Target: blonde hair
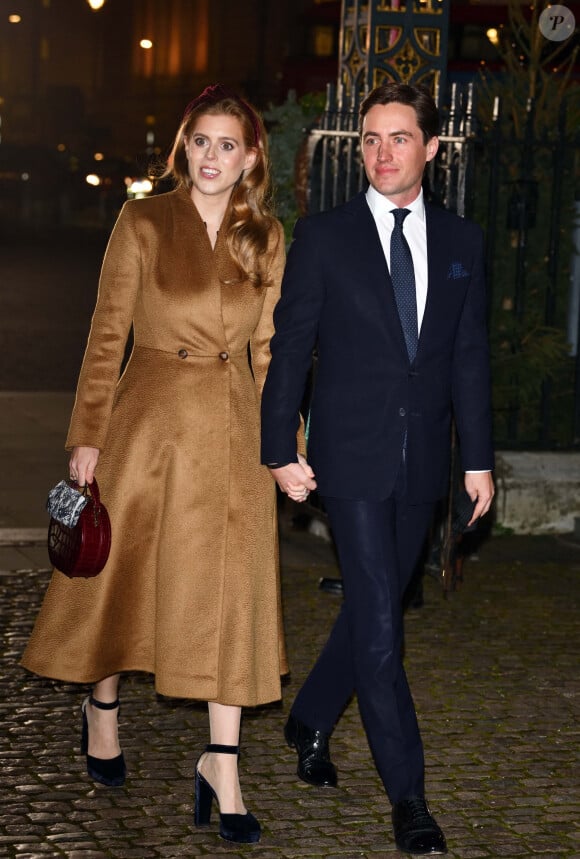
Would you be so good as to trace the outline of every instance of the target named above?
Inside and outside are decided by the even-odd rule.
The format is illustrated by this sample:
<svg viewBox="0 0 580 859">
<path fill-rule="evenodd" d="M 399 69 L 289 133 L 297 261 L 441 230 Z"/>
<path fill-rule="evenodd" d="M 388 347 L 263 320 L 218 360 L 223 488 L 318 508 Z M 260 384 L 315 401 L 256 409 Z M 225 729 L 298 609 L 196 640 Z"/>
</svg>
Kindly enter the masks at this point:
<svg viewBox="0 0 580 859">
<path fill-rule="evenodd" d="M 233 116 L 239 121 L 245 147 L 256 152 L 256 160 L 253 167 L 244 172 L 232 192 L 225 221 L 227 228 L 226 242 L 230 254 L 240 271 L 240 280 L 248 280 L 256 286 L 264 286 L 264 278 L 260 262 L 268 247 L 270 231 L 276 222 L 270 207 L 271 189 L 267 138 L 263 121 L 250 105 L 218 85 L 208 89 L 188 106 L 172 147 L 162 178 L 173 177 L 177 187 L 191 188 L 192 182 L 189 172 L 184 142 L 191 135 L 200 116 L 208 114 Z M 205 93 L 212 89 L 218 93 L 204 99 Z"/>
</svg>

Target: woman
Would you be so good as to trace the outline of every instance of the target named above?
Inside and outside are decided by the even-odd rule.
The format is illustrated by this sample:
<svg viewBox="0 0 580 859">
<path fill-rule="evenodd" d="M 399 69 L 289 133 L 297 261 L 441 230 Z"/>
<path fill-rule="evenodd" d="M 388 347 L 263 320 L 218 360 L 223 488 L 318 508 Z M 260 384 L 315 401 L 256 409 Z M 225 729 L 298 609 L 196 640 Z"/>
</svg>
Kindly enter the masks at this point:
<svg viewBox="0 0 580 859">
<path fill-rule="evenodd" d="M 188 105 L 164 174 L 175 178 L 175 191 L 126 203 L 112 233 L 103 264 L 97 301 L 66 445 L 71 450 L 70 476 L 82 485 L 96 477 L 112 522 L 112 549 L 105 569 L 93 580 L 70 580 L 55 570 L 23 660 L 24 667 L 43 676 L 95 685 L 82 707 L 83 743 L 90 777 L 108 786 L 122 785 L 126 766 L 117 735 L 119 673 L 126 671 L 153 672 L 159 694 L 209 701 L 210 744 L 196 765 L 195 824 L 208 824 L 213 797 L 220 803 L 220 835 L 231 842 L 258 842 L 261 825 L 243 806 L 237 766 L 241 708 L 280 699 L 280 676 L 286 669 L 280 609 L 274 485 L 266 468 L 259 465 L 259 399 L 269 361 L 273 309 L 278 298 L 284 259 L 284 232 L 267 207 L 268 176 L 267 145 L 263 123 L 251 106 L 220 85 L 209 87 Z M 134 331 L 134 349 L 120 382 L 118 376 L 131 323 Z"/>
</svg>

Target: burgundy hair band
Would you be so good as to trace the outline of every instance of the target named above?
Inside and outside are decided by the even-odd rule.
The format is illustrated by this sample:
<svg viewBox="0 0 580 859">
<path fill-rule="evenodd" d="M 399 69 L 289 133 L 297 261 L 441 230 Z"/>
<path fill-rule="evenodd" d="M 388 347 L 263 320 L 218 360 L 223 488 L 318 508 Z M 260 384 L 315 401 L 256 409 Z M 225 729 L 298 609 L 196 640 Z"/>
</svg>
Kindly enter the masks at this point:
<svg viewBox="0 0 580 859">
<path fill-rule="evenodd" d="M 255 112 L 248 103 L 243 100 L 232 90 L 220 84 L 214 84 L 206 87 L 201 94 L 189 102 L 184 112 L 183 121 L 195 109 L 200 106 L 205 104 L 209 105 L 216 104 L 225 99 L 231 99 L 238 103 L 244 111 L 250 120 L 253 128 L 255 140 L 255 145 L 259 146 L 261 137 L 259 120 Z"/>
</svg>

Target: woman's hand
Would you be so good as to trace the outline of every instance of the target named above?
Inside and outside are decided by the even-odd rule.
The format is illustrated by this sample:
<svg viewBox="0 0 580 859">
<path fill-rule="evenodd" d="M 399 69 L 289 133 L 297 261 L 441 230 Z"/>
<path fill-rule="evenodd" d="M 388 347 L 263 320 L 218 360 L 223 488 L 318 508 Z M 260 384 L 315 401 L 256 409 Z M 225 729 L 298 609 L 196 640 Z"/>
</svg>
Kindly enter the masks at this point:
<svg viewBox="0 0 580 859">
<path fill-rule="evenodd" d="M 93 483 L 94 474 L 98 461 L 100 452 L 99 448 L 84 446 L 73 447 L 69 463 L 69 472 L 71 479 L 75 480 L 80 486 Z"/>
<path fill-rule="evenodd" d="M 271 473 L 281 490 L 293 500 L 298 503 L 306 501 L 310 491 L 316 489 L 317 484 L 314 478 L 314 472 L 303 456 L 298 454 L 298 463 L 293 463 L 277 468 L 270 468 Z"/>
</svg>

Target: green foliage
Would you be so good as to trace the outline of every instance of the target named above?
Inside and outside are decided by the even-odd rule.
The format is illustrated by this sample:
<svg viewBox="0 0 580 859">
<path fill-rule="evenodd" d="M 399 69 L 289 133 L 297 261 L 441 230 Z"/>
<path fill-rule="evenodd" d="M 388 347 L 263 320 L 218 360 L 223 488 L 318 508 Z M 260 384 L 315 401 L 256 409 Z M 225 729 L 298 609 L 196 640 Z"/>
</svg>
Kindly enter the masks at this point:
<svg viewBox="0 0 580 859">
<path fill-rule="evenodd" d="M 475 219 L 487 227 L 487 238 L 494 250 L 487 275 L 491 286 L 490 329 L 496 443 L 530 444 L 540 442 L 562 447 L 571 444 L 574 374 L 565 333 L 576 197 L 579 186 L 578 133 L 580 113 L 578 87 L 567 86 L 577 49 L 570 51 L 568 61 L 555 65 L 563 46 L 543 40 L 536 21 L 544 5 L 535 0 L 531 3 L 531 20 L 527 20 L 518 1 L 509 0 L 510 25 L 499 46 L 506 71 L 493 75 L 484 72 L 479 83 L 478 102 L 483 138 L 476 152 L 475 191 Z M 497 186 L 495 218 L 489 211 L 489 186 L 495 181 Z M 551 438 L 542 437 L 541 414 L 550 416 Z M 500 114 L 494 121 L 495 99 L 499 96 Z"/>
<path fill-rule="evenodd" d="M 512 314 L 505 312 L 504 324 L 492 328 L 491 335 L 493 394 L 496 438 L 510 441 L 511 421 L 518 420 L 514 428 L 517 433 L 517 440 L 524 444 L 538 441 L 540 434 L 540 406 L 548 383 L 554 398 L 570 400 L 572 393 L 572 379 L 569 371 L 569 349 L 564 332 L 556 327 L 543 325 L 538 318 L 535 325 L 529 314 L 523 322 L 517 322 Z M 556 444 L 565 445 L 569 439 L 570 424 L 556 420 L 551 441 Z"/>
<path fill-rule="evenodd" d="M 283 223 L 287 240 L 290 240 L 294 225 L 300 213 L 297 192 L 297 163 L 307 136 L 307 130 L 313 125 L 324 109 L 325 97 L 323 93 L 310 93 L 297 99 L 294 91 L 290 91 L 284 103 L 275 106 L 271 104 L 263 114 L 268 129 L 274 196 L 274 206 L 277 216 Z"/>
</svg>

